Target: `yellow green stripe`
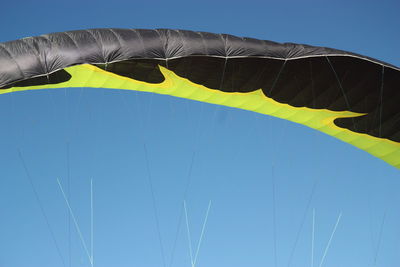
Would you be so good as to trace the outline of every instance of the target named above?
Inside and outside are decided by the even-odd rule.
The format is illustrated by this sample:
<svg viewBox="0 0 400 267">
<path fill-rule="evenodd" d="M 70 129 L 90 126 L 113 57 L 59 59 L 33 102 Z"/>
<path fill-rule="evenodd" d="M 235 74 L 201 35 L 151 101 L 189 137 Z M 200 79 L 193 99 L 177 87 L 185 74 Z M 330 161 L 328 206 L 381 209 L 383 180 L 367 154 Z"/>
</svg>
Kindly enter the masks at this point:
<svg viewBox="0 0 400 267">
<path fill-rule="evenodd" d="M 0 93 L 5 93 L 28 90 L 74 87 L 87 87 L 132 90 L 162 94 L 205 102 L 248 110 L 288 120 L 294 122 L 302 124 L 325 133 L 357 147 L 377 157 L 400 169 L 400 143 L 384 139 L 338 127 L 334 124 L 334 120 L 338 118 L 353 117 L 364 115 L 363 114 L 346 111 L 341 111 L 337 112 L 324 109 L 314 109 L 303 107 L 294 107 L 287 104 L 283 104 L 265 96 L 261 90 L 245 93 L 231 93 L 214 90 L 192 82 L 187 79 L 178 76 L 170 70 L 160 66 L 160 70 L 166 79 L 162 83 L 154 84 L 139 81 L 111 73 L 94 66 L 85 64 L 71 67 L 64 69 L 73 77 L 68 81 L 63 83 L 26 87 L 14 87 L 7 89 L 1 90 Z"/>
</svg>

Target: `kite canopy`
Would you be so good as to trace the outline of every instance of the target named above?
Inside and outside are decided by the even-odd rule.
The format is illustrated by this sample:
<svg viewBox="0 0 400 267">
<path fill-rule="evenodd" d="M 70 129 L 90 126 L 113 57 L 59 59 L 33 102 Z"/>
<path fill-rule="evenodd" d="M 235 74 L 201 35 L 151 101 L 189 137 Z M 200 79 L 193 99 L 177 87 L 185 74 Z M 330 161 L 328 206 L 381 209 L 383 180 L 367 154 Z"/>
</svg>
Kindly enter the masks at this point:
<svg viewBox="0 0 400 267">
<path fill-rule="evenodd" d="M 400 169 L 400 69 L 389 64 L 364 56 L 335 49 L 288 43 L 282 44 L 269 41 L 236 37 L 231 35 L 177 30 L 94 29 L 50 34 L 13 41 L 0 44 L 0 93 L 26 90 L 74 87 L 89 87 L 132 90 L 152 92 L 244 109 L 285 119 L 305 125 L 328 134 L 362 149 Z"/>
</svg>

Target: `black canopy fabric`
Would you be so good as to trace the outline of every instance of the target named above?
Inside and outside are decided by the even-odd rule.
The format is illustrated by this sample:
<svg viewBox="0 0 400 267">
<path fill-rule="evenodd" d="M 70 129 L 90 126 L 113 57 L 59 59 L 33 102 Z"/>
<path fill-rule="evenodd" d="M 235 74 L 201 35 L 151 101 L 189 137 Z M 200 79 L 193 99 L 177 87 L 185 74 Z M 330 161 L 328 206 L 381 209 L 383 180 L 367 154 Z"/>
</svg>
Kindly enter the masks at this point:
<svg viewBox="0 0 400 267">
<path fill-rule="evenodd" d="M 285 60 L 289 60 L 312 57 L 343 56 L 360 59 L 395 69 L 399 69 L 386 63 L 357 54 L 329 48 L 289 43 L 282 44 L 274 42 L 249 38 L 242 38 L 230 35 L 167 29 L 150 30 L 142 29 L 92 29 L 57 33 L 25 38 L 0 44 L 0 87 L 19 81 L 42 75 L 46 75 L 73 65 L 82 64 L 105 64 L 134 59 L 150 59 L 167 60 L 195 56 L 202 56 L 232 59 L 241 57 L 266 58 Z"/>
<path fill-rule="evenodd" d="M 384 62 L 360 55 L 335 49 L 288 43 L 281 44 L 276 42 L 238 37 L 225 34 L 162 29 L 155 30 L 117 29 L 93 29 L 58 33 L 26 38 L 0 44 L 0 93 L 41 88 L 85 86 L 140 90 L 135 87 L 113 83 L 99 85 L 76 82 L 77 71 L 70 71 L 77 65 L 90 65 L 100 71 L 115 75 L 108 78 L 141 82 L 153 87 L 166 81 L 166 70 L 189 82 L 178 91 L 147 89 L 150 91 L 251 110 L 291 120 L 319 130 L 359 147 L 395 166 L 400 167 L 400 69 Z M 267 105 L 277 105 L 285 112 L 275 113 L 261 102 L 246 100 L 248 96 L 261 91 Z M 246 103 L 237 104 L 232 98 L 240 93 Z M 190 87 L 197 88 L 196 96 L 184 92 Z M 327 110 L 335 117 L 331 121 L 327 119 Z M 211 90 L 214 95 L 209 97 L 204 88 Z M 95 75 L 90 79 L 101 79 Z"/>
</svg>

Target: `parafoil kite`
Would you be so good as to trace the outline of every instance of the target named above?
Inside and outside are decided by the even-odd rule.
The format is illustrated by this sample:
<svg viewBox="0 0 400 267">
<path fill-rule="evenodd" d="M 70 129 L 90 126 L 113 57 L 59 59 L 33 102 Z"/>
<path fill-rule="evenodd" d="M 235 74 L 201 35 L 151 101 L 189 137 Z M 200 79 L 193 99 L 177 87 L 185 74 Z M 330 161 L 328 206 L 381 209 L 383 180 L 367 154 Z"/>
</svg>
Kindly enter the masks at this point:
<svg viewBox="0 0 400 267">
<path fill-rule="evenodd" d="M 280 43 L 213 33 L 163 29 L 153 30 L 137 29 L 94 29 L 56 33 L 0 43 L 0 93 L 28 90 L 73 87 L 89 87 L 134 90 L 163 94 L 248 110 L 281 118 L 305 125 L 335 137 L 362 149 L 400 169 L 400 68 L 365 56 L 335 49 L 290 43 Z"/>
</svg>

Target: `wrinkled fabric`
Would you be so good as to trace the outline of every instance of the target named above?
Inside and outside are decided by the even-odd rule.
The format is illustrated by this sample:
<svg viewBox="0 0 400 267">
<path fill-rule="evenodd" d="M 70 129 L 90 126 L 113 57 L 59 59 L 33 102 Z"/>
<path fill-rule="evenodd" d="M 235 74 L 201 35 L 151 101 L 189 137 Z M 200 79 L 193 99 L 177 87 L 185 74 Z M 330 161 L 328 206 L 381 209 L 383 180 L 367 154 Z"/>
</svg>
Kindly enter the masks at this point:
<svg viewBox="0 0 400 267">
<path fill-rule="evenodd" d="M 334 49 L 289 43 L 279 43 L 249 38 L 242 38 L 226 34 L 219 34 L 181 30 L 159 29 L 154 30 L 140 29 L 92 29 L 48 34 L 36 37 L 31 37 L 9 42 L 0 43 L 0 88 L 15 82 L 51 73 L 70 66 L 81 64 L 101 64 L 134 59 L 171 59 L 192 56 L 203 56 L 233 58 L 238 57 L 263 57 L 286 60 L 304 57 L 314 57 L 338 55 L 356 57 L 394 68 L 389 64 L 363 56 L 352 53 Z"/>
</svg>

